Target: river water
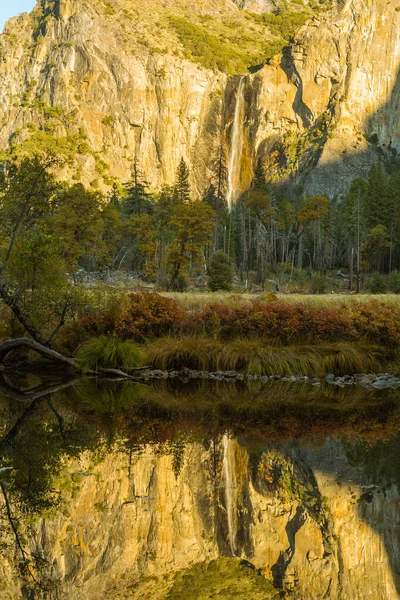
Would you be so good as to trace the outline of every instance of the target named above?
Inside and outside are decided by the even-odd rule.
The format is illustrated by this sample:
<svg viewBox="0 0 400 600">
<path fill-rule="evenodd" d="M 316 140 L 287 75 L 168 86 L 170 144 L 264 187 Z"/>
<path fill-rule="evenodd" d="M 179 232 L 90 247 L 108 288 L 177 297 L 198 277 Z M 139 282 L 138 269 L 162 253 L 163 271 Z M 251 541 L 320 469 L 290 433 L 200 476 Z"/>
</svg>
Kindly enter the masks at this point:
<svg viewBox="0 0 400 600">
<path fill-rule="evenodd" d="M 299 384 L 160 381 L 146 385 L 130 382 L 16 380 L 0 378 L 0 599 L 38 598 L 76 600 L 120 599 L 177 600 L 294 598 L 304 600 L 393 600 L 400 597 L 400 500 L 400 396 L 398 392 Z"/>
</svg>

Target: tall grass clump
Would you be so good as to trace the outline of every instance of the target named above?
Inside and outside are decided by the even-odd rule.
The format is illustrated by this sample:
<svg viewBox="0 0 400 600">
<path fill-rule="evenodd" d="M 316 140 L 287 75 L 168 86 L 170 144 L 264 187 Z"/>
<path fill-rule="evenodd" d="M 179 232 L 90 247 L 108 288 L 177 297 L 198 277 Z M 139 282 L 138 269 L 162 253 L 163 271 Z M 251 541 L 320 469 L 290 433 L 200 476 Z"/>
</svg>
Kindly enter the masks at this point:
<svg viewBox="0 0 400 600">
<path fill-rule="evenodd" d="M 340 375 L 368 372 L 380 369 L 384 360 L 382 349 L 361 346 L 359 347 L 345 343 L 331 344 L 288 346 L 290 347 L 276 347 L 265 345 L 256 340 L 237 340 L 229 344 L 225 345 L 218 358 L 218 367 L 223 370 L 234 370 L 255 375 L 271 375 L 290 376 L 299 374 L 305 376 L 323 376 L 329 373 Z"/>
<path fill-rule="evenodd" d="M 148 362 L 158 369 L 179 369 L 185 367 L 197 370 L 211 371 L 216 368 L 218 361 L 218 356 L 222 349 L 222 344 L 209 338 L 193 336 L 178 338 L 166 337 L 158 340 L 147 346 L 146 353 Z"/>
<path fill-rule="evenodd" d="M 100 368 L 113 368 L 126 369 L 139 367 L 143 365 L 143 354 L 136 344 L 129 340 L 123 341 L 115 337 L 100 336 L 91 340 L 80 348 L 77 353 L 77 357 L 84 373 L 90 370 L 96 370 Z"/>
<path fill-rule="evenodd" d="M 331 373 L 343 375 L 380 370 L 385 361 L 385 355 L 381 348 L 343 343 L 278 347 L 269 345 L 264 339 L 239 339 L 225 343 L 204 337 L 185 337 L 183 338 L 162 338 L 147 346 L 146 350 L 148 362 L 158 369 L 180 369 L 184 367 L 197 370 L 210 371 L 221 370 L 256 375 L 271 375 L 290 376 L 294 375 L 321 376 Z"/>
</svg>

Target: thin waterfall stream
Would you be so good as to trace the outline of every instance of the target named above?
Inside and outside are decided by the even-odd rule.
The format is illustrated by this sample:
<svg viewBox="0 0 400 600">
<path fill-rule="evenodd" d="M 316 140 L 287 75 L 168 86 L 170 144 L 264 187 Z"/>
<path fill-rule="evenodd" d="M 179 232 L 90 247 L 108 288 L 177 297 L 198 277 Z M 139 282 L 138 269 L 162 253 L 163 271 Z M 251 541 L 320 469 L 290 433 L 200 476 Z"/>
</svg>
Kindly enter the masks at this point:
<svg viewBox="0 0 400 600">
<path fill-rule="evenodd" d="M 233 442 L 226 433 L 223 437 L 223 444 L 224 452 L 223 461 L 225 484 L 225 497 L 227 517 L 229 541 L 232 556 L 236 556 L 236 543 L 237 521 L 237 487 L 235 463 L 235 452 Z"/>
<path fill-rule="evenodd" d="M 237 192 L 240 187 L 240 182 L 241 160 L 243 145 L 243 118 L 244 94 L 243 94 L 246 76 L 242 76 L 240 79 L 237 91 L 234 117 L 232 127 L 230 151 L 228 165 L 228 178 L 227 201 L 229 210 L 231 209 L 237 198 Z"/>
</svg>

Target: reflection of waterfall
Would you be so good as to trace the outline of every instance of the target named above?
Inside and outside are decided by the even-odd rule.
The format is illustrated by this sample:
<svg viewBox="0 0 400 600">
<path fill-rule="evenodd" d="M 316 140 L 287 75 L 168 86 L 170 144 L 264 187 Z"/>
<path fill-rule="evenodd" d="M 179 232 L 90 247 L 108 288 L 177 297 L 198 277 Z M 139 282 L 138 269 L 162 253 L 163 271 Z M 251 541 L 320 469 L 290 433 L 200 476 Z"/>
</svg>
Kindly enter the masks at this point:
<svg viewBox="0 0 400 600">
<path fill-rule="evenodd" d="M 237 487 L 235 466 L 235 450 L 234 445 L 226 433 L 223 438 L 224 457 L 223 462 L 225 482 L 225 495 L 229 540 L 232 556 L 236 556 L 236 543 L 237 521 Z"/>
<path fill-rule="evenodd" d="M 231 143 L 228 167 L 228 181 L 227 200 L 228 208 L 231 209 L 237 197 L 238 189 L 240 189 L 241 173 L 241 160 L 243 145 L 243 121 L 244 117 L 243 113 L 244 101 L 244 94 L 245 76 L 242 76 L 239 83 L 237 91 L 234 118 L 232 126 Z"/>
</svg>

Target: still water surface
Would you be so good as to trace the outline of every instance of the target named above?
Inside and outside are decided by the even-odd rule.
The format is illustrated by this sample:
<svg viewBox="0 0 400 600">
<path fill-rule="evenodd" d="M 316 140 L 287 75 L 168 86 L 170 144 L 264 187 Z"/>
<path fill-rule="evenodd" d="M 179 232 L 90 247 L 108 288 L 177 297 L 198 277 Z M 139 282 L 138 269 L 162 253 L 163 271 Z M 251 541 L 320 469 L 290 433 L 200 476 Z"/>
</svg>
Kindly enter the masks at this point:
<svg viewBox="0 0 400 600">
<path fill-rule="evenodd" d="M 177 600 L 294 598 L 300 600 L 394 600 L 400 597 L 399 461 L 400 439 L 400 394 L 395 391 L 367 391 L 361 388 L 312 387 L 306 384 L 233 384 L 221 382 L 156 382 L 147 386 L 131 382 L 115 383 L 91 380 L 63 381 L 16 381 L 0 378 L 0 595 L 1 599 L 37 598 L 75 600 L 122 599 Z"/>
</svg>

